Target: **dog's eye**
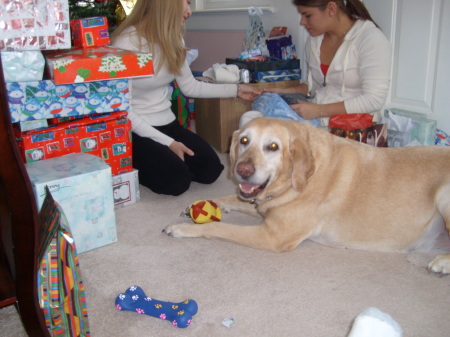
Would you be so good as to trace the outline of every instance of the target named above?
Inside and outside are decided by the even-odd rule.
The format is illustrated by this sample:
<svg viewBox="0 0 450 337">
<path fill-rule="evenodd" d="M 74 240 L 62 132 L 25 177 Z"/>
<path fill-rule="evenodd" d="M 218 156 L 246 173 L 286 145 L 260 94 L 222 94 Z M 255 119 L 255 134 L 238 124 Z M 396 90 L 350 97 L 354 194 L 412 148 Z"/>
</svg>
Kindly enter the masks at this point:
<svg viewBox="0 0 450 337">
<path fill-rule="evenodd" d="M 246 145 L 247 143 L 248 145 L 249 139 L 246 137 L 242 137 L 240 140 L 240 144 Z"/>
<path fill-rule="evenodd" d="M 279 148 L 278 144 L 274 143 L 272 143 L 268 146 L 268 150 L 271 151 L 277 151 Z"/>
</svg>

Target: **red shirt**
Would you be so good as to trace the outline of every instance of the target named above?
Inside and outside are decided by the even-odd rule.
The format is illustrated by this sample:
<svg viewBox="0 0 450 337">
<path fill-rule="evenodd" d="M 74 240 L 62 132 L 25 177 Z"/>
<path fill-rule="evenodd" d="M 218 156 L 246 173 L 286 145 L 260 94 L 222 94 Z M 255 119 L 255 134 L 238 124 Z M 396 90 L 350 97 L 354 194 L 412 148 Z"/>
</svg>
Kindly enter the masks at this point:
<svg viewBox="0 0 450 337">
<path fill-rule="evenodd" d="M 326 76 L 327 72 L 329 68 L 329 65 L 321 64 L 320 63 L 320 67 L 324 76 Z"/>
</svg>

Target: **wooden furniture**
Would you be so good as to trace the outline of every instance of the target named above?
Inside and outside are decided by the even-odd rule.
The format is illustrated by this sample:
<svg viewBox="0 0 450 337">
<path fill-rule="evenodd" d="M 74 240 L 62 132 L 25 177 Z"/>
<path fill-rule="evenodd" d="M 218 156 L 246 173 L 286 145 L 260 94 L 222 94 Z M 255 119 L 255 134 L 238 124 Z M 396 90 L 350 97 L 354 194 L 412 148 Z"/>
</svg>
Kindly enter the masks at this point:
<svg viewBox="0 0 450 337">
<path fill-rule="evenodd" d="M 230 98 L 218 98 L 198 99 L 195 99 L 195 131 L 219 152 L 228 152 L 231 142 L 231 137 L 233 132 L 238 129 L 240 117 L 245 112 L 251 110 L 251 102 L 240 99 Z M 263 82 L 249 84 L 259 89 L 279 87 L 291 87 L 299 84 L 299 80 L 292 80 L 290 81 Z"/>
<path fill-rule="evenodd" d="M 0 308 L 9 305 L 15 304 L 24 327 L 28 335 L 33 337 L 50 336 L 45 324 L 44 318 L 38 302 L 37 288 L 38 222 L 37 208 L 29 179 L 18 149 L 13 131 L 7 100 L 5 83 L 0 58 L 0 192 Z"/>
</svg>

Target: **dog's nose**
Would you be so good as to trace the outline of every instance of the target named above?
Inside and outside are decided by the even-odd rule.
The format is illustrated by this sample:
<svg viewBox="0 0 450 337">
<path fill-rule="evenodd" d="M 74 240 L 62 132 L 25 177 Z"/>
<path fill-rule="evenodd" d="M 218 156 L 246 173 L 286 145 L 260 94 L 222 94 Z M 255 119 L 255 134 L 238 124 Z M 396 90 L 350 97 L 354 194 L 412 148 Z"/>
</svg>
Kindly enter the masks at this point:
<svg viewBox="0 0 450 337">
<path fill-rule="evenodd" d="M 252 164 L 248 162 L 240 162 L 237 166 L 236 168 L 236 172 L 242 177 L 244 178 L 248 178 L 254 174 L 255 170 L 253 164 Z"/>
</svg>

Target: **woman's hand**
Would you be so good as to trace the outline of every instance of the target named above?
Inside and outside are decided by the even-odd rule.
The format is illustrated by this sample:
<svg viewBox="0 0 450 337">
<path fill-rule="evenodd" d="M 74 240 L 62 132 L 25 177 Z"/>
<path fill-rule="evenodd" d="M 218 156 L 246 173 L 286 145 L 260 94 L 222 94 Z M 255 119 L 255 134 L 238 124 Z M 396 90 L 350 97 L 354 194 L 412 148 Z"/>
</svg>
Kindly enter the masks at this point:
<svg viewBox="0 0 450 337">
<path fill-rule="evenodd" d="M 249 101 L 254 101 L 258 96 L 262 94 L 263 91 L 254 87 L 249 85 L 239 84 L 238 86 L 237 93 L 237 97 Z"/>
<path fill-rule="evenodd" d="M 171 150 L 177 155 L 184 161 L 184 155 L 186 154 L 190 156 L 194 156 L 194 152 L 188 148 L 182 143 L 174 140 L 169 146 L 170 150 Z"/>
<path fill-rule="evenodd" d="M 322 109 L 324 105 L 298 100 L 296 101 L 299 103 L 290 105 L 291 109 L 295 111 L 299 116 L 306 120 L 307 120 L 324 117 Z"/>
</svg>

